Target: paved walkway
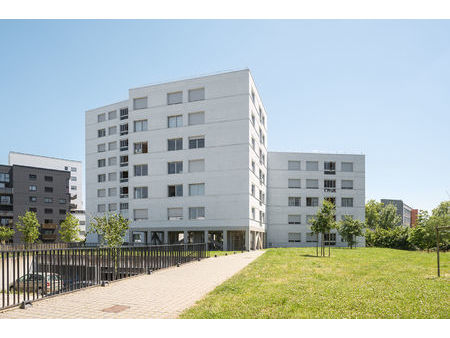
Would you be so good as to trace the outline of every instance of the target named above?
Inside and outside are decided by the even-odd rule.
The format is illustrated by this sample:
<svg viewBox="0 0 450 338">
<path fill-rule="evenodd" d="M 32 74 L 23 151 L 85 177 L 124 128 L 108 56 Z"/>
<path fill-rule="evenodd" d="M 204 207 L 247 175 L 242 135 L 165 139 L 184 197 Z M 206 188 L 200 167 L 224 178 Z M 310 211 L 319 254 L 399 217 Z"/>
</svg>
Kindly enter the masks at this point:
<svg viewBox="0 0 450 338">
<path fill-rule="evenodd" d="M 263 253 L 263 251 L 253 251 L 234 255 L 214 257 L 176 267 L 160 270 L 150 275 L 143 275 L 112 283 L 105 287 L 96 287 L 35 302 L 32 307 L 24 310 L 17 308 L 0 313 L 0 319 L 7 318 L 19 318 L 23 319 L 40 318 L 167 318 L 177 318 L 183 310 L 193 305 L 216 287 L 249 264 Z"/>
</svg>

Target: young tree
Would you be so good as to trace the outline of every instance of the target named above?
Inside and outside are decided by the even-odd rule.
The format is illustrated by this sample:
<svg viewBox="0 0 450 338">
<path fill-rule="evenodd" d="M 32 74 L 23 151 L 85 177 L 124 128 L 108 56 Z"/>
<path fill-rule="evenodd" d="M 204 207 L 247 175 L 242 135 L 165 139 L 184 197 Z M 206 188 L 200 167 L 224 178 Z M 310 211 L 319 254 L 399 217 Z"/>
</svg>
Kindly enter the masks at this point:
<svg viewBox="0 0 450 338">
<path fill-rule="evenodd" d="M 370 200 L 366 203 L 365 210 L 365 219 L 366 227 L 373 230 L 376 229 L 379 224 L 381 211 L 383 207 L 383 203 L 379 202 L 377 202 L 374 200 Z"/>
<path fill-rule="evenodd" d="M 39 237 L 40 233 L 39 229 L 40 225 L 34 212 L 27 211 L 24 216 L 18 216 L 19 220 L 16 224 L 17 229 L 22 233 L 24 244 L 30 244 L 35 243 Z"/>
<path fill-rule="evenodd" d="M 321 246 L 321 255 L 325 257 L 324 238 L 324 234 L 329 233 L 332 229 L 336 227 L 335 216 L 335 206 L 331 202 L 324 200 L 322 207 L 318 211 L 311 223 L 311 231 L 317 234 L 321 233 L 321 239 L 322 237 Z"/>
<path fill-rule="evenodd" d="M 395 206 L 391 204 L 388 204 L 381 209 L 379 221 L 379 227 L 386 230 L 391 229 L 398 225 L 401 221 L 401 217 L 397 215 L 397 210 Z"/>
<path fill-rule="evenodd" d="M 101 237 L 102 243 L 107 245 L 109 247 L 117 247 L 123 244 L 125 235 L 127 230 L 128 230 L 130 221 L 122 216 L 121 214 L 107 214 L 100 217 L 93 217 L 90 226 L 91 228 L 89 232 L 91 233 L 95 233 Z"/>
<path fill-rule="evenodd" d="M 435 235 L 435 229 L 433 229 L 429 221 L 429 215 L 427 211 L 420 210 L 418 216 L 417 221 L 415 227 L 411 229 L 409 236 L 409 241 L 413 246 L 422 250 L 428 250 L 435 246 L 436 242 Z"/>
<path fill-rule="evenodd" d="M 430 231 L 434 231 L 434 240 L 436 243 L 436 228 L 439 227 L 450 226 L 450 201 L 444 201 L 439 204 L 439 206 L 432 210 L 432 214 L 428 220 Z M 450 231 L 443 231 L 440 233 L 440 237 L 439 246 L 442 247 L 448 247 L 450 243 Z M 437 245 L 435 244 L 433 247 Z"/>
<path fill-rule="evenodd" d="M 59 232 L 60 234 L 61 240 L 68 243 L 72 242 L 76 242 L 80 241 L 79 234 L 80 229 L 79 228 L 79 222 L 77 218 L 73 215 L 71 213 L 67 213 L 66 215 L 66 219 L 61 223 Z"/>
<path fill-rule="evenodd" d="M 351 250 L 356 243 L 356 237 L 364 235 L 363 234 L 364 223 L 359 220 L 353 218 L 349 216 L 345 216 L 343 220 L 338 223 L 338 231 L 339 233 L 347 243 Z"/>
<path fill-rule="evenodd" d="M 15 231 L 7 226 L 0 226 L 0 243 L 3 244 L 11 239 L 15 233 Z"/>
</svg>

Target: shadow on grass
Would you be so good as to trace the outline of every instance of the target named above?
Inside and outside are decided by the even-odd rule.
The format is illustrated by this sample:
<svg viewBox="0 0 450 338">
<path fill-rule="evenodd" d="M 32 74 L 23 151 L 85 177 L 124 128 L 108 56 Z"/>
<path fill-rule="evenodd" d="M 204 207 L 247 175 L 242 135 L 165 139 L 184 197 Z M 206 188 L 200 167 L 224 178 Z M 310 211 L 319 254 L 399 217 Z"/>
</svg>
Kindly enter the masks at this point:
<svg viewBox="0 0 450 338">
<path fill-rule="evenodd" d="M 309 254 L 301 254 L 300 256 L 306 257 L 319 258 L 322 256 L 311 255 Z"/>
</svg>

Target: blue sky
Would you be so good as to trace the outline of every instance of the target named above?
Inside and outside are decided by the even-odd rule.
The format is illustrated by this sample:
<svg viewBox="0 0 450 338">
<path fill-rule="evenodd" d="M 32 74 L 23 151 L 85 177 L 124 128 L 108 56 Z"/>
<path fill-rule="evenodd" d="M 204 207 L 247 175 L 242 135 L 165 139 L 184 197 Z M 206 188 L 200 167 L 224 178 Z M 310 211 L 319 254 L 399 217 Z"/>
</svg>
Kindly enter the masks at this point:
<svg viewBox="0 0 450 338">
<path fill-rule="evenodd" d="M 1 20 L 0 25 L 0 90 L 2 130 L 0 134 L 0 163 L 6 163 L 9 150 L 84 160 L 84 110 L 127 98 L 127 88 L 231 69 L 250 68 L 268 113 L 268 135 L 269 151 L 311 151 L 365 153 L 366 157 L 366 199 L 397 198 L 418 209 L 430 209 L 449 197 L 450 187 L 450 21 L 405 20 L 391 21 L 339 20 L 261 21 L 11 21 Z"/>
</svg>

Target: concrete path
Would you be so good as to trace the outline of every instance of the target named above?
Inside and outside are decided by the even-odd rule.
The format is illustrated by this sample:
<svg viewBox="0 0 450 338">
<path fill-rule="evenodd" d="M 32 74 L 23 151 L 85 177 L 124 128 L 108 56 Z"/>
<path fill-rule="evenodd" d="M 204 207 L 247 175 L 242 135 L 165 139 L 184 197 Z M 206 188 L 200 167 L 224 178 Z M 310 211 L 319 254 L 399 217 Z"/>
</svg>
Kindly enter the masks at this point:
<svg viewBox="0 0 450 338">
<path fill-rule="evenodd" d="M 177 318 L 183 310 L 190 307 L 219 285 L 242 269 L 255 259 L 265 252 L 263 251 L 253 251 L 234 255 L 214 257 L 176 267 L 160 270 L 150 275 L 145 275 L 114 282 L 105 287 L 96 287 L 35 302 L 32 307 L 24 310 L 17 308 L 0 312 L 0 319 L 11 318 L 29 319 L 34 318 L 93 318 Z"/>
</svg>

